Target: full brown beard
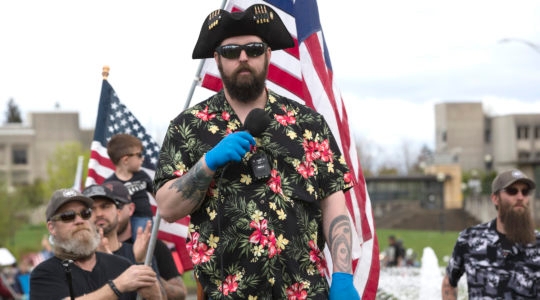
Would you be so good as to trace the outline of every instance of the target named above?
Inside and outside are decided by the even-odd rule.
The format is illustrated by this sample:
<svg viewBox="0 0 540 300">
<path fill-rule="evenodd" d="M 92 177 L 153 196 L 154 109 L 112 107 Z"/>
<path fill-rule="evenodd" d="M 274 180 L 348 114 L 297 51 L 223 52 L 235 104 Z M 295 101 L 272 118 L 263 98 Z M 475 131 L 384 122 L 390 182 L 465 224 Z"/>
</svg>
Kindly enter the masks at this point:
<svg viewBox="0 0 540 300">
<path fill-rule="evenodd" d="M 507 238 L 512 242 L 522 244 L 526 244 L 535 242 L 535 223 L 528 205 L 523 206 L 523 209 L 519 210 L 513 208 L 511 204 L 499 201 L 499 212 L 500 218 L 503 223 Z"/>
<path fill-rule="evenodd" d="M 245 103 L 251 102 L 257 99 L 264 90 L 266 77 L 268 72 L 268 57 L 265 53 L 265 58 L 264 69 L 258 75 L 247 63 L 242 65 L 232 72 L 231 76 L 224 74 L 221 59 L 221 57 L 218 58 L 218 68 L 224 85 L 231 97 Z M 245 71 L 248 70 L 252 75 L 249 80 L 240 80 L 238 75 L 241 71 Z"/>
</svg>

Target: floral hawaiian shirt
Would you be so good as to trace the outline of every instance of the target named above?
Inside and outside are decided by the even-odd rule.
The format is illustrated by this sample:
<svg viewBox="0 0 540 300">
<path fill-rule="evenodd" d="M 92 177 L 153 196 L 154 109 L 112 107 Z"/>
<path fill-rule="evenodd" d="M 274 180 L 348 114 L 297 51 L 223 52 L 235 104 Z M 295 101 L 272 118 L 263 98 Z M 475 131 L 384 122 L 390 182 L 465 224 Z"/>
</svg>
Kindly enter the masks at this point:
<svg viewBox="0 0 540 300">
<path fill-rule="evenodd" d="M 218 168 L 201 208 L 191 214 L 190 235 L 187 246 L 193 262 L 196 275 L 204 287 L 207 295 L 213 299 L 231 298 L 248 299 L 283 299 L 291 297 L 298 299 L 327 299 L 328 285 L 325 277 L 326 263 L 322 250 L 325 242 L 322 230 L 322 217 L 319 201 L 337 191 L 346 191 L 354 184 L 352 176 L 325 120 L 320 114 L 297 102 L 268 91 L 268 99 L 265 110 L 271 117 L 270 125 L 260 136 L 255 138 L 257 143 L 241 162 L 229 164 L 226 168 Z M 183 175 L 209 150 L 228 134 L 241 129 L 241 122 L 221 92 L 183 112 L 171 122 L 164 140 L 155 177 L 156 190 L 169 180 Z M 267 156 L 271 171 L 267 178 L 258 179 L 253 176 L 249 161 L 251 157 L 263 153 Z"/>
<path fill-rule="evenodd" d="M 467 273 L 469 299 L 540 299 L 540 234 L 536 231 L 536 242 L 528 245 L 513 244 L 503 235 L 496 230 L 496 218 L 490 222 L 471 227 L 461 232 L 458 238 L 450 261 L 446 270 L 451 285 L 455 287 L 463 274 Z"/>
</svg>

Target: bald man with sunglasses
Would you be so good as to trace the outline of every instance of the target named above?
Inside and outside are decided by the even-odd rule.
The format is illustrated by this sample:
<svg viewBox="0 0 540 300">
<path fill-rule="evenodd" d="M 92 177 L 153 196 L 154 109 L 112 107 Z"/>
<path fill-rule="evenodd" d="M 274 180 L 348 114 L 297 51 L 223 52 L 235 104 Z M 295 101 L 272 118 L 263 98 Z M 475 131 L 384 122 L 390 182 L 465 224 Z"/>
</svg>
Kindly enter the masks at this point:
<svg viewBox="0 0 540 300">
<path fill-rule="evenodd" d="M 535 230 L 535 225 L 530 206 L 536 184 L 517 168 L 499 173 L 493 181 L 491 199 L 497 211 L 497 217 L 490 222 L 471 227 L 461 232 L 458 238 L 442 284 L 442 300 L 457 299 L 457 285 L 461 276 L 466 272 L 469 299 L 540 299 L 540 233 Z"/>
<path fill-rule="evenodd" d="M 54 192 L 46 210 L 47 227 L 50 233 L 52 248 L 54 256 L 35 267 L 31 274 L 30 283 L 30 299 L 90 299 L 94 300 L 105 299 L 118 299 L 127 300 L 136 299 L 138 292 L 145 299 L 159 300 L 164 298 L 156 274 L 149 266 L 141 265 L 132 265 L 128 260 L 121 257 L 96 251 L 101 239 L 92 218 L 92 208 L 93 200 L 72 189 L 62 189 Z"/>
</svg>

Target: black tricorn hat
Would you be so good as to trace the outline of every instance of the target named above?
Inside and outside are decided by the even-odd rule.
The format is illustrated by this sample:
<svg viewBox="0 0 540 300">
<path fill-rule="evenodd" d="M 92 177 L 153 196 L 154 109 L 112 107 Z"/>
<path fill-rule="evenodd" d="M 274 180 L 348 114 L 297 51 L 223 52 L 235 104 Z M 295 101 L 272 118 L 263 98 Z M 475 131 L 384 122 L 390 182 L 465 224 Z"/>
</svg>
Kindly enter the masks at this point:
<svg viewBox="0 0 540 300">
<path fill-rule="evenodd" d="M 197 59 L 212 58 L 216 49 L 224 39 L 235 36 L 248 35 L 255 35 L 260 37 L 273 50 L 278 50 L 293 47 L 294 41 L 278 14 L 269 6 L 262 4 L 256 4 L 249 7 L 244 12 L 230 12 L 220 9 L 209 14 L 202 26 L 198 40 L 193 51 L 192 58 Z"/>
</svg>

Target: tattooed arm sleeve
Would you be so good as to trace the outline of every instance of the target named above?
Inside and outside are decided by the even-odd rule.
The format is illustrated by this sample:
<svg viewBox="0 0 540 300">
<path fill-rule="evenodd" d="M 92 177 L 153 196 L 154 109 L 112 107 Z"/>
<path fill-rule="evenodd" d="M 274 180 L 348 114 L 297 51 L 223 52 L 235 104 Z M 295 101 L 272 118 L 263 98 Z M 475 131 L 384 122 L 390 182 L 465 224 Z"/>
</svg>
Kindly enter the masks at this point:
<svg viewBox="0 0 540 300">
<path fill-rule="evenodd" d="M 337 272 L 352 273 L 352 228 L 345 203 L 345 197 L 342 191 L 339 191 L 332 194 L 322 200 L 321 205 L 323 217 L 323 230 L 325 234 L 325 238 L 331 254 L 333 265 L 333 272 Z"/>
<path fill-rule="evenodd" d="M 188 215 L 195 210 L 199 208 L 204 200 L 206 194 L 214 172 L 209 169 L 204 162 L 204 155 L 187 173 L 180 177 L 169 181 L 160 188 L 156 194 L 156 201 L 162 218 L 168 222 L 173 222 Z"/>
</svg>

